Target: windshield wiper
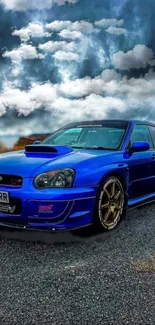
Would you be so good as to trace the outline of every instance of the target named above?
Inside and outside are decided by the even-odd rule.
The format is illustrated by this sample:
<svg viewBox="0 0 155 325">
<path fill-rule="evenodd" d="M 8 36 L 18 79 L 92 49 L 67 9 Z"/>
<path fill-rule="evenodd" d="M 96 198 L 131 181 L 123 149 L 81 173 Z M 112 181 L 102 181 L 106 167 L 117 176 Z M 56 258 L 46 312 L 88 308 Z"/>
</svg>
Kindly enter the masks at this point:
<svg viewBox="0 0 155 325">
<path fill-rule="evenodd" d="M 80 149 L 84 149 L 86 147 L 78 146 L 71 146 L 71 148 Z"/>
<path fill-rule="evenodd" d="M 84 149 L 98 150 L 106 150 L 108 149 L 102 146 L 95 146 L 93 147 L 84 147 Z"/>
<path fill-rule="evenodd" d="M 97 146 L 99 147 L 96 146 L 92 147 L 82 146 L 84 147 L 76 146 L 72 146 L 72 148 L 79 149 L 83 149 L 98 150 L 114 150 L 111 148 L 106 148 L 102 146 Z"/>
</svg>

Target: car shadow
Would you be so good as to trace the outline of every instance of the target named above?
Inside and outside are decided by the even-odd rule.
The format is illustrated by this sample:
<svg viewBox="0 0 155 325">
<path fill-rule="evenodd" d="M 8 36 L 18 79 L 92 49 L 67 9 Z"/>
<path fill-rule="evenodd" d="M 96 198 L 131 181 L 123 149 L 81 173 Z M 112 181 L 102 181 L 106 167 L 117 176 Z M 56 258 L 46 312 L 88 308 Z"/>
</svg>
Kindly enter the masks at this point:
<svg viewBox="0 0 155 325">
<path fill-rule="evenodd" d="M 87 227 L 80 229 L 68 232 L 67 231 L 58 233 L 54 233 L 49 231 L 45 231 L 25 230 L 18 230 L 11 228 L 4 227 L 0 227 L 0 237 L 2 238 L 18 240 L 22 241 L 35 242 L 41 242 L 51 244 L 57 243 L 76 242 L 85 241 L 89 239 L 97 236 L 101 232 L 93 231 L 92 227 Z"/>
</svg>

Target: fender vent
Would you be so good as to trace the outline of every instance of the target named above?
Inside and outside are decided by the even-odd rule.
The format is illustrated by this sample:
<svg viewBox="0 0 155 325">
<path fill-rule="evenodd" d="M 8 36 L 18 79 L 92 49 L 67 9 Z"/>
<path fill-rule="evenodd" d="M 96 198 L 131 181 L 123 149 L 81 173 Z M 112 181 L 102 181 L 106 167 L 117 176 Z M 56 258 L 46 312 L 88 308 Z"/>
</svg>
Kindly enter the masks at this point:
<svg viewBox="0 0 155 325">
<path fill-rule="evenodd" d="M 4 174 L 0 174 L 0 186 L 7 186 L 22 187 L 23 180 L 21 176 L 15 175 Z"/>
</svg>

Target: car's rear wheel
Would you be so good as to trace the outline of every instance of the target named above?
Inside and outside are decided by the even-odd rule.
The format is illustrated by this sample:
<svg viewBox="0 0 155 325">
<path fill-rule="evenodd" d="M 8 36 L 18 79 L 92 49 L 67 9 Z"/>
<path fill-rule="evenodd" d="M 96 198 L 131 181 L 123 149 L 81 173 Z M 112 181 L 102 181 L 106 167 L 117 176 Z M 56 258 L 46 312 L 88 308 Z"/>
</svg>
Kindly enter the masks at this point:
<svg viewBox="0 0 155 325">
<path fill-rule="evenodd" d="M 111 176 L 107 179 L 101 184 L 97 198 L 93 223 L 94 227 L 97 227 L 98 229 L 107 230 L 111 230 L 115 228 L 119 223 L 123 214 L 124 207 L 125 201 L 124 189 L 119 179 L 116 177 Z"/>
</svg>

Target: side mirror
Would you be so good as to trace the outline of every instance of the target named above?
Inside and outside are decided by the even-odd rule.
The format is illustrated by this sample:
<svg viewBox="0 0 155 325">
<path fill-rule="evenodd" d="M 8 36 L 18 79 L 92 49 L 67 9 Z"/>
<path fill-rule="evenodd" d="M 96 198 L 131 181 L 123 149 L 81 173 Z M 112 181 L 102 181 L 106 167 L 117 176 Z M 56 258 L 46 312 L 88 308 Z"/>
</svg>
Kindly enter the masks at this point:
<svg viewBox="0 0 155 325">
<path fill-rule="evenodd" d="M 41 143 L 41 141 L 37 140 L 33 142 L 33 145 L 36 145 Z"/>
<path fill-rule="evenodd" d="M 130 148 L 129 147 L 130 152 L 141 152 L 149 150 L 150 148 L 149 142 L 145 141 L 137 141 L 133 142 Z"/>
</svg>

